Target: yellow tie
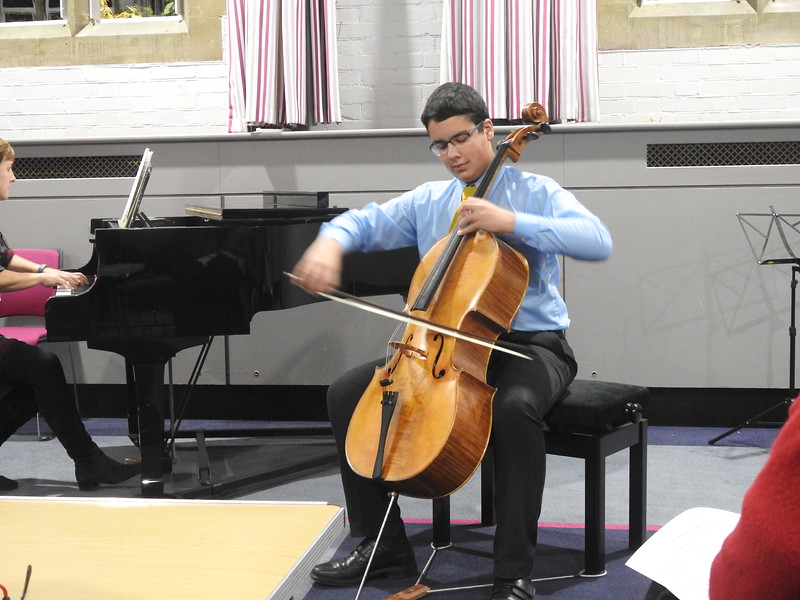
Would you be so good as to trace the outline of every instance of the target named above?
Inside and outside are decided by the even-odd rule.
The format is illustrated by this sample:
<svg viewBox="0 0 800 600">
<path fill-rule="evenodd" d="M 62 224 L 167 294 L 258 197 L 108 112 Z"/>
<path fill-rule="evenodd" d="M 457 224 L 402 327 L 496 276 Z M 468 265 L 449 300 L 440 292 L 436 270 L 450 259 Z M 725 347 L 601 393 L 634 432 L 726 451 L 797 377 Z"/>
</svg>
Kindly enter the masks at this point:
<svg viewBox="0 0 800 600">
<path fill-rule="evenodd" d="M 462 192 L 462 196 L 461 203 L 462 203 L 468 198 L 473 196 L 478 186 L 472 185 L 467 185 Z M 455 215 L 454 214 L 449 231 L 451 231 L 455 228 L 457 220 L 457 210 Z"/>
</svg>

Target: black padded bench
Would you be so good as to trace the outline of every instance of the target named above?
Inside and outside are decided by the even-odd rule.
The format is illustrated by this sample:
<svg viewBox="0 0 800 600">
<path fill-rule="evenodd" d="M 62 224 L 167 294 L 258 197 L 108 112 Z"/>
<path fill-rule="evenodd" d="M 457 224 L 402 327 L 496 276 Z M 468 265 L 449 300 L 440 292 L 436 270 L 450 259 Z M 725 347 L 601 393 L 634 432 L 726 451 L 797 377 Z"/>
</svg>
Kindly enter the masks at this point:
<svg viewBox="0 0 800 600">
<path fill-rule="evenodd" d="M 591 380 L 574 380 L 566 393 L 548 413 L 545 439 L 548 454 L 584 459 L 585 477 L 585 538 L 584 575 L 600 575 L 605 573 L 605 497 L 606 457 L 629 448 L 629 548 L 634 551 L 646 540 L 647 420 L 641 417 L 649 398 L 649 389 L 640 386 Z M 481 524 L 494 525 L 493 488 L 493 466 L 490 446 L 481 465 Z M 450 542 L 450 512 L 449 497 L 433 499 L 433 542 L 435 547 L 446 547 Z"/>
</svg>

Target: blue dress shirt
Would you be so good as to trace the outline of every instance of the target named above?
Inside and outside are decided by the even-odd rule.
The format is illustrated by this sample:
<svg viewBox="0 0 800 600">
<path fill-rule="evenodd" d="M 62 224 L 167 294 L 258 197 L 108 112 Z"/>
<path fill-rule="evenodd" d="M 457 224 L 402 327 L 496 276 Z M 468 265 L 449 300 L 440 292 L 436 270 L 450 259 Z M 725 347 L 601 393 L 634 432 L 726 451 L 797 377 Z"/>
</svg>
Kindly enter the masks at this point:
<svg viewBox="0 0 800 600">
<path fill-rule="evenodd" d="M 601 221 L 551 178 L 504 166 L 498 174 L 486 200 L 516 213 L 514 233 L 496 236 L 526 257 L 530 271 L 528 288 L 520 308 L 512 324 L 512 329 L 519 331 L 565 330 L 570 324 L 566 306 L 559 292 L 560 275 L 559 254 L 582 260 L 603 260 L 610 255 L 612 248 L 611 234 Z M 350 210 L 322 226 L 320 234 L 338 241 L 346 252 L 386 250 L 416 245 L 422 258 L 439 239 L 448 234 L 454 213 L 460 202 L 465 183 L 455 178 L 449 181 L 428 182 L 382 204 L 372 203 L 361 209 Z"/>
</svg>

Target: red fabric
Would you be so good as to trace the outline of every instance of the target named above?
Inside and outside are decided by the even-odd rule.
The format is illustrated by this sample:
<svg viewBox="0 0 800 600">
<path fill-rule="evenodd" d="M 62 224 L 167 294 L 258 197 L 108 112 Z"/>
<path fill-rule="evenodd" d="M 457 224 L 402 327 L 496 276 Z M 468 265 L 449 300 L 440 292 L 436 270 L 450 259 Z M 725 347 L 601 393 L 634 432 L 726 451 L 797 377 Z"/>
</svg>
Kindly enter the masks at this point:
<svg viewBox="0 0 800 600">
<path fill-rule="evenodd" d="M 710 600 L 749 600 L 753 599 L 778 600 L 798 600 L 800 596 L 800 416 L 799 397 L 790 408 L 789 417 L 777 438 L 766 463 L 745 495 L 739 523 L 725 541 L 711 568 L 710 581 Z"/>
</svg>

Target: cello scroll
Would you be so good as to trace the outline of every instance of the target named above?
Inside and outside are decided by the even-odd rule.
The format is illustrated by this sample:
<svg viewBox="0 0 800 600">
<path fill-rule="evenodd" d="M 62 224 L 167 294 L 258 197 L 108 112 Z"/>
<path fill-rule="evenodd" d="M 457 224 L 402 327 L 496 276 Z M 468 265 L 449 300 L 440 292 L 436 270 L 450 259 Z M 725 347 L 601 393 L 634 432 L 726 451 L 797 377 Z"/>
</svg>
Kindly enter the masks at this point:
<svg viewBox="0 0 800 600">
<path fill-rule="evenodd" d="M 513 130 L 500 145 L 505 147 L 505 158 L 509 158 L 514 162 L 518 161 L 527 142 L 533 140 L 538 139 L 541 135 L 550 133 L 551 129 L 548 123 L 548 118 L 544 108 L 540 103 L 530 103 L 525 106 L 522 112 L 523 121 L 532 123 L 533 124 Z"/>
</svg>

